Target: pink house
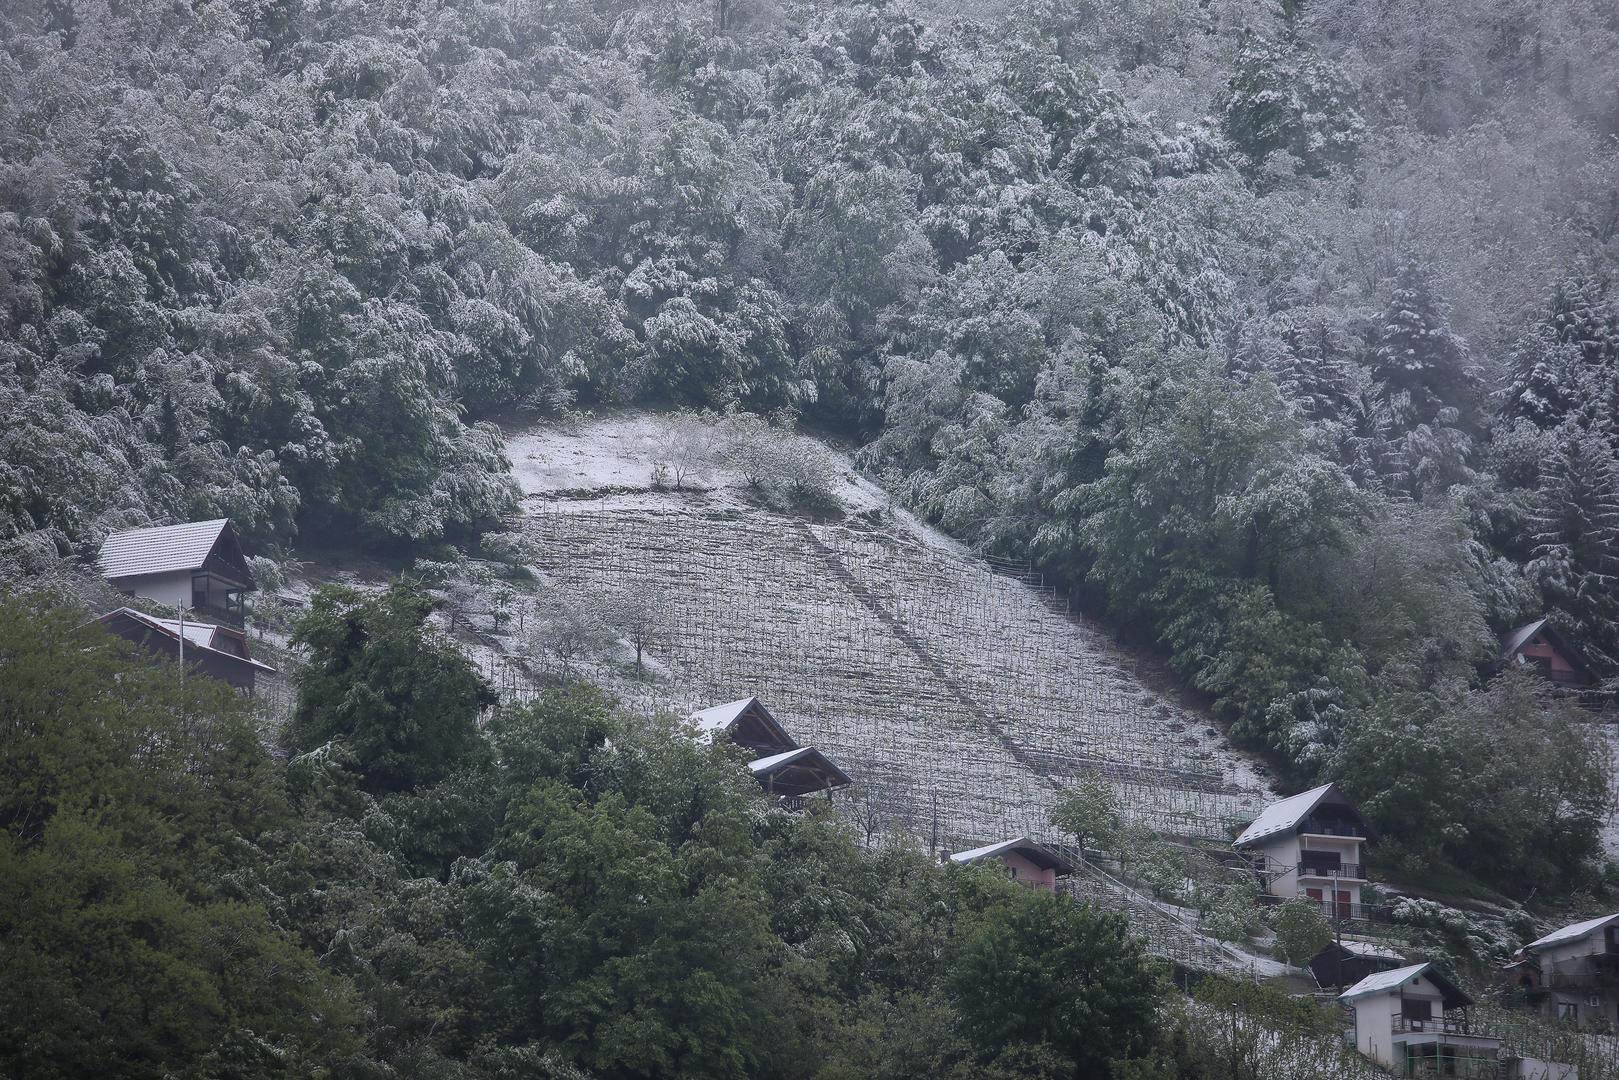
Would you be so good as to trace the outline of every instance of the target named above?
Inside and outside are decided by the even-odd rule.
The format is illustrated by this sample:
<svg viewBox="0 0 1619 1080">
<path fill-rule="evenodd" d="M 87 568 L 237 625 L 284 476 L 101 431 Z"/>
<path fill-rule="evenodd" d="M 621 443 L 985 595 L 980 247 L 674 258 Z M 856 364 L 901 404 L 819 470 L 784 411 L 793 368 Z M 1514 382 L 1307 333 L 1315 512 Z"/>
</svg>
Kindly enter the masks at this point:
<svg viewBox="0 0 1619 1080">
<path fill-rule="evenodd" d="M 1547 619 L 1543 618 L 1516 629 L 1502 639 L 1501 657 L 1506 663 L 1514 665 L 1532 665 L 1556 685 L 1579 688 L 1594 685 L 1598 680 L 1579 657 L 1577 651 L 1564 641 Z"/>
<path fill-rule="evenodd" d="M 1050 892 L 1055 891 L 1057 880 L 1072 874 L 1074 867 L 1068 860 L 1026 837 L 1015 839 L 949 855 L 949 862 L 959 865 L 966 865 L 992 859 L 1000 862 L 1010 877 L 1028 887 Z"/>
</svg>

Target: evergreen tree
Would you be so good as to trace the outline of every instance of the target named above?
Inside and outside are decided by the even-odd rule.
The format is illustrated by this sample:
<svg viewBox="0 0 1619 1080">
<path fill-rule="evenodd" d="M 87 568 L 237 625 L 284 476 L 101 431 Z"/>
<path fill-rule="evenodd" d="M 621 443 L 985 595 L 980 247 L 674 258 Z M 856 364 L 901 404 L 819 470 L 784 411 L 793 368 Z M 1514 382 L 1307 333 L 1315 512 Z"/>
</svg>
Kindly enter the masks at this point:
<svg viewBox="0 0 1619 1080">
<path fill-rule="evenodd" d="M 1611 430 L 1605 421 L 1595 421 L 1586 426 L 1571 418 L 1556 433 L 1555 454 L 1543 471 L 1533 523 L 1536 543 L 1531 571 L 1540 584 L 1549 613 L 1590 661 L 1608 675 L 1619 670 L 1619 469 L 1611 450 Z"/>
<path fill-rule="evenodd" d="M 1481 383 L 1466 342 L 1449 327 L 1447 302 L 1434 290 L 1426 266 L 1415 260 L 1407 260 L 1398 271 L 1388 303 L 1380 318 L 1370 364 L 1384 414 L 1386 443 L 1381 452 L 1381 469 L 1394 489 L 1418 497 L 1470 479 L 1471 433 L 1479 428 Z"/>
<path fill-rule="evenodd" d="M 1619 298 L 1612 295 L 1607 282 L 1591 277 L 1571 277 L 1558 286 L 1544 318 L 1521 334 L 1513 349 L 1510 380 L 1503 411 L 1510 418 L 1525 418 L 1544 431 L 1558 426 L 1572 412 L 1600 404 L 1612 416 L 1619 407 Z"/>
</svg>

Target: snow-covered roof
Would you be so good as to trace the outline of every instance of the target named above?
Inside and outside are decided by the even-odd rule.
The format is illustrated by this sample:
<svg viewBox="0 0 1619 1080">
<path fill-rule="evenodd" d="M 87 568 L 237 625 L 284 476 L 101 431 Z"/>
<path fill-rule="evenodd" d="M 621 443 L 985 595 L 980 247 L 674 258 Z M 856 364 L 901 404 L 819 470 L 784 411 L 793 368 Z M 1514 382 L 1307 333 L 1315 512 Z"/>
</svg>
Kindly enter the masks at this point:
<svg viewBox="0 0 1619 1080">
<path fill-rule="evenodd" d="M 1382 945 L 1364 941 L 1345 939 L 1337 943 L 1345 950 L 1361 957 L 1401 961 L 1405 958 L 1398 950 Z"/>
<path fill-rule="evenodd" d="M 1369 975 L 1338 996 L 1340 1001 L 1350 1001 L 1377 994 L 1395 992 L 1425 974 L 1441 992 L 1447 1006 L 1469 1003 L 1470 999 L 1430 962 L 1424 962 Z"/>
<path fill-rule="evenodd" d="M 697 728 L 700 737 L 710 741 L 716 734 L 728 733 L 733 740 L 758 752 L 770 750 L 781 751 L 795 749 L 799 745 L 756 697 L 750 697 L 704 709 L 692 714 L 690 720 Z"/>
<path fill-rule="evenodd" d="M 228 519 L 221 519 L 123 531 L 109 535 L 104 542 L 97 561 L 104 576 L 111 580 L 201 569 L 230 527 Z M 227 557 L 233 563 L 241 563 L 240 550 L 232 550 Z M 230 547 L 235 548 L 233 533 Z"/>
<path fill-rule="evenodd" d="M 1532 951 L 1577 941 L 1619 920 L 1619 913 L 1614 913 L 1565 926 L 1524 946 L 1525 951 Z"/>
<path fill-rule="evenodd" d="M 726 731 L 758 698 L 752 697 L 742 699 L 714 706 L 693 713 L 690 718 L 702 731 Z"/>
<path fill-rule="evenodd" d="M 810 755 L 819 753 L 813 747 L 800 747 L 795 749 L 761 758 L 749 762 L 749 768 L 757 775 L 761 775 L 803 759 Z"/>
<path fill-rule="evenodd" d="M 276 669 L 246 656 L 216 648 L 213 644 L 216 633 L 222 629 L 212 624 L 196 623 L 187 619 L 184 630 L 184 636 L 187 650 L 202 650 L 209 654 L 250 666 L 258 671 L 274 674 Z M 157 632 L 177 642 L 182 638 L 179 620 L 161 619 L 128 607 L 120 607 L 99 617 L 96 621 L 103 624 L 109 624 L 120 618 L 131 620 Z"/>
<path fill-rule="evenodd" d="M 1257 818 L 1239 835 L 1234 843 L 1238 848 L 1275 835 L 1294 831 L 1308 815 L 1331 796 L 1344 805 L 1350 805 L 1337 791 L 1334 785 L 1330 783 L 1267 805 Z"/>
<path fill-rule="evenodd" d="M 1071 873 L 1074 867 L 1068 860 L 1025 836 L 952 854 L 949 861 L 964 865 L 988 858 L 993 858 L 1014 851 L 1029 858 L 1044 869 L 1053 868 L 1061 875 Z"/>
<path fill-rule="evenodd" d="M 1504 657 L 1512 655 L 1520 649 L 1539 631 L 1545 626 L 1547 620 L 1543 617 L 1512 631 L 1502 639 L 1500 655 Z"/>
<path fill-rule="evenodd" d="M 767 788 L 781 794 L 806 794 L 813 791 L 844 788 L 853 781 L 815 747 L 809 745 L 749 761 L 749 767 L 754 776 L 764 782 L 768 780 Z M 797 773 L 787 772 L 794 769 L 803 770 Z"/>
</svg>

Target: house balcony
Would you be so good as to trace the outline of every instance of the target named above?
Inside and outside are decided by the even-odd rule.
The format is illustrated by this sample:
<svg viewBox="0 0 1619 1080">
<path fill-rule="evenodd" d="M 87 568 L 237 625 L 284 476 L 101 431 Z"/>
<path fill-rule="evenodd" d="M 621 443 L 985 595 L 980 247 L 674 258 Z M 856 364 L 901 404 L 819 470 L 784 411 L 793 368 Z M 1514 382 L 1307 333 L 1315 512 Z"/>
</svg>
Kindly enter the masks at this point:
<svg viewBox="0 0 1619 1080">
<path fill-rule="evenodd" d="M 1393 1034 L 1436 1034 L 1478 1036 L 1472 1029 L 1466 1016 L 1412 1017 L 1396 1014 L 1393 1018 Z"/>
<path fill-rule="evenodd" d="M 194 602 L 187 610 L 188 617 L 200 622 L 210 622 L 231 627 L 240 630 L 245 627 L 245 611 L 239 606 L 231 607 L 205 602 L 200 603 Z"/>
<path fill-rule="evenodd" d="M 1366 882 L 1365 869 L 1363 864 L 1345 863 L 1336 865 L 1320 864 L 1301 864 L 1296 868 L 1299 879 L 1315 879 L 1356 882 Z"/>
<path fill-rule="evenodd" d="M 1310 818 L 1305 821 L 1299 831 L 1300 837 L 1308 837 L 1312 836 L 1330 838 L 1367 840 L 1368 836 L 1365 828 L 1359 824 L 1345 820 Z"/>
</svg>

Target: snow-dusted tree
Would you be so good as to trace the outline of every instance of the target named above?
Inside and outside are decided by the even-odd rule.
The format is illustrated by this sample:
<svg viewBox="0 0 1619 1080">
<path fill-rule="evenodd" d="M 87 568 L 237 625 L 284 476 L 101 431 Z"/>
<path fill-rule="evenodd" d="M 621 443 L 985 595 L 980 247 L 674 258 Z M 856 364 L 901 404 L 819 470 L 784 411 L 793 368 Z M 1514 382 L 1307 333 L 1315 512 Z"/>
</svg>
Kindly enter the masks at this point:
<svg viewBox="0 0 1619 1080">
<path fill-rule="evenodd" d="M 1591 277 L 1572 277 L 1559 286 L 1543 319 L 1523 331 L 1513 349 L 1511 379 L 1502 409 L 1508 417 L 1523 417 L 1544 430 L 1558 426 L 1571 412 L 1598 406 L 1612 416 L 1619 407 L 1619 300 L 1604 281 Z"/>
<path fill-rule="evenodd" d="M 637 673 L 642 671 L 644 651 L 668 640 L 671 632 L 670 614 L 671 608 L 668 598 L 650 587 L 639 585 L 622 591 L 602 602 L 605 626 L 631 645 L 635 651 Z"/>
<path fill-rule="evenodd" d="M 708 477 L 715 465 L 720 443 L 719 435 L 712 416 L 681 410 L 664 419 L 655 453 L 657 459 L 667 467 L 677 491 L 689 480 L 695 481 Z"/>
<path fill-rule="evenodd" d="M 1476 420 L 1479 378 L 1467 343 L 1448 325 L 1449 304 L 1435 291 L 1430 273 L 1424 263 L 1411 258 L 1402 264 L 1393 283 L 1389 299 L 1378 322 L 1370 367 L 1390 404 L 1394 421 L 1402 431 L 1423 423 L 1434 423 L 1446 409 L 1456 409 L 1460 421 Z"/>
<path fill-rule="evenodd" d="M 1364 124 L 1356 108 L 1352 88 L 1334 63 L 1320 56 L 1302 40 L 1276 41 L 1255 38 L 1243 47 L 1224 99 L 1224 130 L 1234 145 L 1245 153 L 1256 171 L 1275 154 L 1289 155 L 1305 173 L 1322 177 L 1334 166 L 1352 160 L 1364 134 Z"/>
<path fill-rule="evenodd" d="M 1419 498 L 1471 479 L 1469 460 L 1472 451 L 1471 432 L 1479 430 L 1481 382 L 1467 343 L 1449 327 L 1447 302 L 1434 290 L 1427 267 L 1414 259 L 1406 261 L 1398 271 L 1374 341 L 1370 365 L 1384 412 L 1386 440 L 1379 466 L 1393 489 Z"/>
<path fill-rule="evenodd" d="M 554 657 L 561 665 L 560 675 L 563 682 L 570 681 L 579 662 L 602 655 L 616 640 L 607 618 L 607 603 L 600 595 L 581 589 L 559 587 L 536 604 L 529 622 L 528 643 L 532 652 Z"/>
<path fill-rule="evenodd" d="M 1533 524 L 1536 545 L 1530 571 L 1539 582 L 1549 613 L 1586 657 L 1608 675 L 1619 670 L 1619 465 L 1612 455 L 1609 425 L 1600 421 L 1585 425 L 1571 419 L 1556 431 L 1554 457 L 1545 464 Z"/>
</svg>

